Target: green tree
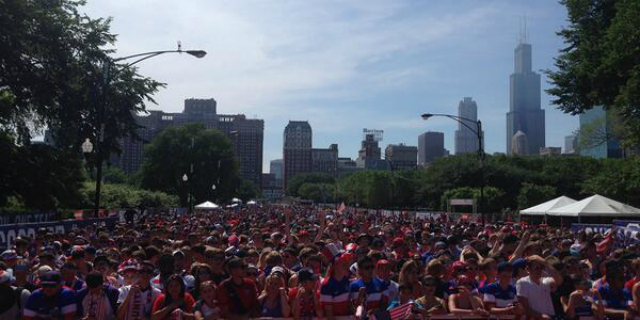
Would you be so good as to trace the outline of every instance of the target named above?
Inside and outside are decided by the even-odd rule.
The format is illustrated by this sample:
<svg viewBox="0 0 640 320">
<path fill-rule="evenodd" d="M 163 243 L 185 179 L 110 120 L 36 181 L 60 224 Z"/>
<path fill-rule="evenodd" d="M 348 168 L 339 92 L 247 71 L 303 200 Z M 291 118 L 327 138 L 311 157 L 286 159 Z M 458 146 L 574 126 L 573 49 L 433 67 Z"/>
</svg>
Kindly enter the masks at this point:
<svg viewBox="0 0 640 320">
<path fill-rule="evenodd" d="M 304 184 L 309 183 L 335 183 L 335 179 L 329 175 L 320 173 L 306 173 L 300 174 L 294 176 L 289 180 L 286 191 L 289 196 L 297 197 L 300 196 L 299 191 L 300 187 Z"/>
<path fill-rule="evenodd" d="M 555 61 L 556 71 L 547 71 L 553 87 L 546 91 L 557 98 L 553 102 L 565 113 L 578 114 L 597 106 L 613 109 L 622 116 L 627 129 L 625 137 L 628 143 L 637 143 L 640 135 L 640 58 L 640 48 L 637 44 L 640 40 L 640 2 L 636 0 L 620 0 L 616 1 L 598 0 L 562 0 L 568 11 L 569 24 L 558 33 L 567 44 Z"/>
<path fill-rule="evenodd" d="M 298 193 L 302 198 L 314 201 L 316 203 L 329 203 L 334 202 L 335 188 L 335 184 L 321 183 L 305 183 L 298 189 Z"/>
<path fill-rule="evenodd" d="M 135 68 L 126 68 L 112 72 L 111 85 L 104 92 L 102 65 L 106 61 L 112 64 L 114 60 L 110 56 L 115 50 L 104 49 L 115 44 L 116 36 L 109 31 L 110 19 L 94 19 L 80 12 L 84 1 L 71 0 L 41 1 L 2 0 L 0 7 L 0 49 L 0 135 L 3 142 L 10 141 L 14 146 L 2 145 L 2 159 L 8 163 L 12 163 L 9 186 L 0 183 L 0 205 L 10 196 L 19 198 L 27 206 L 44 209 L 70 205 L 70 199 L 77 195 L 84 177 L 80 172 L 79 148 L 83 140 L 89 138 L 95 142 L 100 122 L 104 124 L 104 141 L 101 146 L 104 155 L 118 151 L 120 138 L 135 135 L 136 124 L 134 114 L 145 110 L 145 102 L 152 101 L 152 96 L 163 84 L 138 75 Z M 32 137 L 40 134 L 46 126 L 55 138 L 57 151 L 30 145 Z M 103 102 L 106 107 L 105 117 L 101 118 L 98 111 Z M 6 178 L 2 172 L 0 180 Z"/>
<path fill-rule="evenodd" d="M 180 127 L 170 127 L 165 129 L 146 146 L 144 152 L 145 156 L 142 168 L 142 179 L 141 184 L 144 189 L 161 191 L 179 196 L 181 205 L 185 206 L 188 202 L 188 196 L 190 189 L 197 203 L 212 199 L 215 192 L 215 198 L 219 201 L 225 201 L 235 197 L 241 182 L 237 162 L 234 157 L 232 145 L 229 139 L 217 130 L 207 129 L 201 124 L 192 124 Z M 185 173 L 188 177 L 188 182 L 182 181 Z M 215 183 L 216 190 L 211 189 Z"/>
<path fill-rule="evenodd" d="M 547 185 L 543 186 L 537 185 L 530 183 L 524 183 L 520 189 L 518 197 L 518 205 L 520 209 L 525 209 L 535 205 L 537 205 L 554 198 L 557 196 L 556 188 Z"/>
<path fill-rule="evenodd" d="M 640 158 L 637 157 L 623 160 L 619 159 L 603 159 L 601 168 L 582 183 L 581 184 L 583 194 L 587 195 L 598 194 L 624 202 L 634 206 L 640 206 Z"/>
<path fill-rule="evenodd" d="M 110 209 L 124 208 L 132 206 L 136 207 L 140 206 L 161 208 L 174 207 L 179 204 L 177 196 L 167 194 L 163 192 L 146 190 L 140 189 L 130 185 L 120 184 L 104 183 L 102 189 L 101 206 Z M 83 194 L 82 198 L 84 202 L 78 207 L 91 208 L 94 206 L 93 199 L 95 192 L 95 184 L 90 182 L 86 182 L 82 190 Z"/>
</svg>

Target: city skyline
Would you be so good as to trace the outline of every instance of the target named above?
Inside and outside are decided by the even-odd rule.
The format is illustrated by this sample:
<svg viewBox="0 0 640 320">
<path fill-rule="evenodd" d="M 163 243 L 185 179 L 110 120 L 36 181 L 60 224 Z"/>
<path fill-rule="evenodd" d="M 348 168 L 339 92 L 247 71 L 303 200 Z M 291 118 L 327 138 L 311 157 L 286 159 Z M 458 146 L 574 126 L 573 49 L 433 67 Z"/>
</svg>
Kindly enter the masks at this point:
<svg viewBox="0 0 640 320">
<path fill-rule="evenodd" d="M 356 158 L 360 142 L 360 127 L 378 128 L 387 132 L 384 145 L 403 143 L 417 145 L 419 134 L 428 131 L 445 132 L 445 148 L 454 150 L 455 123 L 445 118 L 422 121 L 419 116 L 426 112 L 455 114 L 461 97 L 472 96 L 479 106 L 478 116 L 484 123 L 487 153 L 505 152 L 506 133 L 504 115 L 509 106 L 509 76 L 513 71 L 513 49 L 518 43 L 519 25 L 526 13 L 529 29 L 528 42 L 534 46 L 534 71 L 553 67 L 553 60 L 562 46 L 562 39 L 554 34 L 565 23 L 566 11 L 558 2 L 490 1 L 480 3 L 472 1 L 412 3 L 367 2 L 335 5 L 312 2 L 302 4 L 269 2 L 217 3 L 198 1 L 186 3 L 177 10 L 173 2 L 155 1 L 153 12 L 149 11 L 147 3 L 115 0 L 108 2 L 89 2 L 85 9 L 91 16 L 114 17 L 112 32 L 119 34 L 115 56 L 173 47 L 181 39 L 184 48 L 206 49 L 209 54 L 196 65 L 182 59 L 163 57 L 140 64 L 140 73 L 169 84 L 155 96 L 158 106 L 150 105 L 148 109 L 178 112 L 185 97 L 215 98 L 227 112 L 265 120 L 263 171 L 269 169 L 269 161 L 282 157 L 282 130 L 290 120 L 309 120 L 314 130 L 314 148 L 324 148 L 333 143 L 340 145 L 340 156 Z M 546 113 L 546 146 L 564 146 L 564 137 L 578 127 L 578 118 L 563 114 L 549 103 L 550 97 L 542 92 L 542 106 Z M 204 17 L 196 28 L 187 17 Z M 548 88 L 547 78 L 542 74 L 542 90 Z"/>
</svg>

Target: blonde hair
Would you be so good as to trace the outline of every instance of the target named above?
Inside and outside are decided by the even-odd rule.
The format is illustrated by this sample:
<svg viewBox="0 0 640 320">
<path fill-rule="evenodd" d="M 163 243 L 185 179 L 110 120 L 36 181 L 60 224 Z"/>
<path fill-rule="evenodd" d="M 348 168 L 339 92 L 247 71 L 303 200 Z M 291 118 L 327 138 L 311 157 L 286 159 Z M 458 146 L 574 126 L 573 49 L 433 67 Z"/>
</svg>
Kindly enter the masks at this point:
<svg viewBox="0 0 640 320">
<path fill-rule="evenodd" d="M 416 280 L 419 274 L 419 266 L 416 261 L 411 260 L 405 262 L 402 267 L 399 276 L 399 284 L 408 284 L 407 281 L 408 274 L 410 269 L 412 268 L 416 273 Z"/>
</svg>

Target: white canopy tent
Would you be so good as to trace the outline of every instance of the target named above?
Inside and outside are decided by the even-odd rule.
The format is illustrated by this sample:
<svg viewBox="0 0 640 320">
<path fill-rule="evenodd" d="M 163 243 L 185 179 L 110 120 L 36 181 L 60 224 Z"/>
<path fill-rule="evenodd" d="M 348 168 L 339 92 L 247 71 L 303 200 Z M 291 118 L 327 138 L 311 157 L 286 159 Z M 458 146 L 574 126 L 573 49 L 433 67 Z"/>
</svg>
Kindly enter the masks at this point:
<svg viewBox="0 0 640 320">
<path fill-rule="evenodd" d="M 564 196 L 560 196 L 560 197 L 553 199 L 543 203 L 520 211 L 520 215 L 542 216 L 546 215 L 548 211 L 578 202 L 571 198 Z"/>
<path fill-rule="evenodd" d="M 238 198 L 232 198 L 232 201 L 230 202 L 235 203 L 242 203 L 242 200 Z"/>
<path fill-rule="evenodd" d="M 208 201 L 205 202 L 195 206 L 194 208 L 197 209 L 201 209 L 205 210 L 212 209 L 216 209 L 220 207 L 216 204 L 212 202 Z"/>
<path fill-rule="evenodd" d="M 547 211 L 547 214 L 551 216 L 570 217 L 640 217 L 640 209 L 631 206 L 600 195 L 595 195 L 580 201 L 561 207 Z"/>
<path fill-rule="evenodd" d="M 247 205 L 255 205 L 258 203 L 254 200 L 251 200 L 247 202 Z"/>
</svg>

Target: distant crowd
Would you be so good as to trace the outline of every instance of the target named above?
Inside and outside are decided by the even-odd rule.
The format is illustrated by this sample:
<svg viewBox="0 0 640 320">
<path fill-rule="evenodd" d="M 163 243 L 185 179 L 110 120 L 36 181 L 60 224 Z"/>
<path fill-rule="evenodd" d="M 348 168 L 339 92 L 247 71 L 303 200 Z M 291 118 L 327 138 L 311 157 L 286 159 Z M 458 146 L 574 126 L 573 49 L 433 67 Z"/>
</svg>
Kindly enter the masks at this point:
<svg viewBox="0 0 640 320">
<path fill-rule="evenodd" d="M 387 216 L 375 211 L 344 209 L 328 209 L 312 206 L 252 206 L 181 216 L 163 214 L 118 224 L 114 227 L 96 226 L 63 234 L 55 234 L 45 229 L 39 230 L 34 238 L 19 238 L 0 255 L 0 319 L 128 320 L 278 318 L 310 319 L 314 317 L 330 319 L 346 316 L 361 319 L 426 319 L 439 315 L 472 316 L 476 318 L 510 316 L 516 319 L 576 319 L 587 316 L 599 319 L 632 319 L 640 310 L 640 247 L 633 245 L 619 249 L 612 233 L 605 235 L 582 232 L 572 233 L 563 229 L 507 223 L 483 225 L 466 221 L 449 221 L 446 216 L 436 219 L 415 219 L 405 215 Z"/>
</svg>

